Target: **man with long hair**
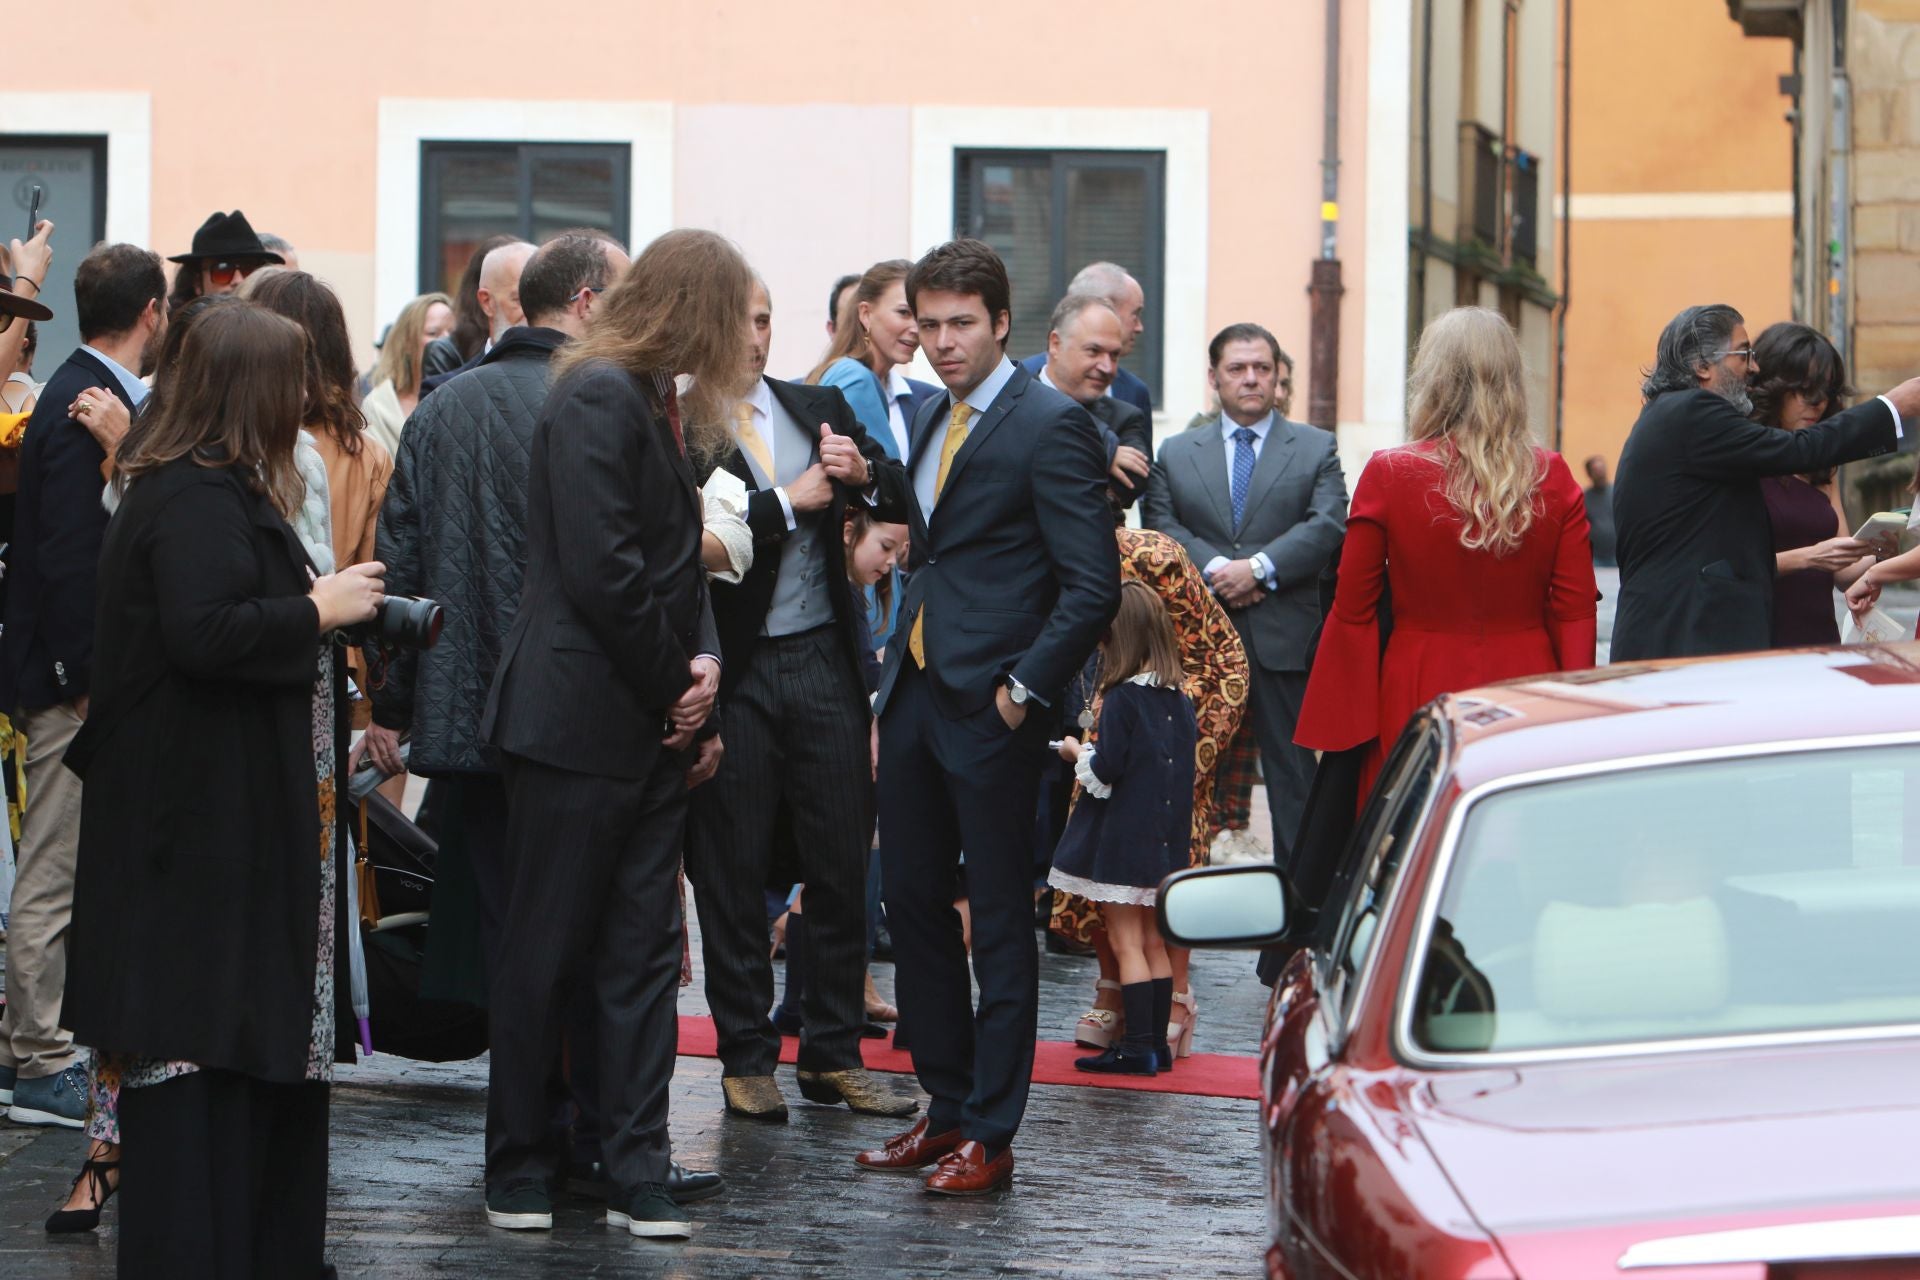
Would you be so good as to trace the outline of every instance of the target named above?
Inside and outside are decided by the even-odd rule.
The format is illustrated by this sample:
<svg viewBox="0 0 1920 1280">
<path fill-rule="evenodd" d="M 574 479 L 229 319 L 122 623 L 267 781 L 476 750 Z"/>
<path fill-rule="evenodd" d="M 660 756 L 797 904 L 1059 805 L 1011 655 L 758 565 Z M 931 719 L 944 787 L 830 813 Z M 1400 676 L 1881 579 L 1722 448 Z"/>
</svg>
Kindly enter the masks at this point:
<svg viewBox="0 0 1920 1280">
<path fill-rule="evenodd" d="M 1687 307 L 1668 323 L 1658 342 L 1655 365 L 1642 384 L 1644 407 L 1622 451 L 1613 498 L 1621 589 L 1610 657 L 1617 661 L 1766 649 L 1771 640 L 1774 561 L 1770 524 L 1760 482 L 1763 477 L 1809 473 L 1894 450 L 1905 421 L 1920 412 L 1920 379 L 1909 380 L 1886 394 L 1799 431 L 1781 431 L 1751 420 L 1750 382 L 1761 373 L 1741 314 L 1729 305 Z"/>
<path fill-rule="evenodd" d="M 590 968 L 599 1023 L 607 1222 L 642 1237 L 686 1238 L 691 1222 L 672 1197 L 667 1095 L 677 1048 L 676 1000 L 682 919 L 676 887 L 690 788 L 711 779 L 722 754 L 713 715 L 720 674 L 719 643 L 700 561 L 701 504 L 690 459 L 719 457 L 732 440 L 725 416 L 749 384 L 748 300 L 754 277 L 736 249 L 714 233 L 681 229 L 655 239 L 598 303 L 592 328 L 554 358 L 556 379 L 531 438 L 526 507 L 527 561 L 519 611 L 505 642 L 480 733 L 501 755 L 508 796 L 507 864 L 511 880 L 490 999 L 491 1039 L 485 1194 L 489 1223 L 510 1230 L 552 1226 L 549 1182 L 561 1172 L 545 1082 L 576 976 Z M 686 395 L 675 391 L 679 375 L 692 378 Z"/>
</svg>

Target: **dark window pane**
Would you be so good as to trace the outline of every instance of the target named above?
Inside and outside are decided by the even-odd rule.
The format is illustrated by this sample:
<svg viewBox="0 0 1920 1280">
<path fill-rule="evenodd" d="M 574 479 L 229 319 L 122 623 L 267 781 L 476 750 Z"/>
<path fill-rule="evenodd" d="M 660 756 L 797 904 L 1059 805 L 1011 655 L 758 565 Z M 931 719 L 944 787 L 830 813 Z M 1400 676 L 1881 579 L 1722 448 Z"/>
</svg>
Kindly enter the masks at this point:
<svg viewBox="0 0 1920 1280">
<path fill-rule="evenodd" d="M 1164 209 L 1163 157 L 1157 153 L 1019 151 L 1015 152 L 960 152 L 955 159 L 955 234 L 978 237 L 993 246 L 1006 263 L 1011 283 L 1013 334 L 1008 347 L 1016 357 L 1044 349 L 1050 312 L 1072 275 L 1090 262 L 1106 260 L 1121 264 L 1141 281 L 1147 300 L 1145 331 L 1125 364 L 1159 397 L 1161 350 L 1158 320 L 1161 310 Z"/>
<path fill-rule="evenodd" d="M 985 164 L 978 170 L 981 216 L 977 235 L 1000 253 L 1008 270 L 1012 294 L 1012 335 L 1009 348 L 1015 355 L 1044 348 L 1047 321 L 1053 304 L 1051 248 L 1053 210 L 1051 169 L 1040 165 Z"/>
<path fill-rule="evenodd" d="M 493 149 L 466 149 L 443 151 L 433 155 L 433 190 L 437 197 L 437 208 L 429 212 L 437 229 L 438 252 L 434 260 L 430 289 L 456 293 L 461 275 L 476 246 L 488 236 L 519 231 L 518 160 L 515 147 Z"/>
<path fill-rule="evenodd" d="M 105 137 L 0 137 L 0 225 L 0 241 L 25 236 L 34 185 L 42 188 L 40 215 L 57 223 L 52 264 L 39 292 L 55 319 L 38 323 L 38 350 L 32 376 L 43 383 L 79 342 L 73 294 L 74 271 L 87 246 L 105 237 Z M 162 253 L 185 251 L 186 244 L 164 248 Z"/>
<path fill-rule="evenodd" d="M 543 158 L 536 153 L 532 163 L 531 199 L 532 203 L 532 239 L 537 243 L 557 231 L 582 227 L 615 232 L 615 165 L 610 157 Z"/>
</svg>

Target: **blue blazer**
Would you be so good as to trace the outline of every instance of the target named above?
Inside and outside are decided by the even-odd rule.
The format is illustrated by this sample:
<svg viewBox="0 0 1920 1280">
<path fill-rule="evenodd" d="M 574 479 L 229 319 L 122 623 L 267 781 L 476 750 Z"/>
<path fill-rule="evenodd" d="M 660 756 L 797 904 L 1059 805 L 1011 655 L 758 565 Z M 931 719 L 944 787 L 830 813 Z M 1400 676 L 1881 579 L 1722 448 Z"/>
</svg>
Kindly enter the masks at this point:
<svg viewBox="0 0 1920 1280">
<path fill-rule="evenodd" d="M 868 366 L 850 357 L 842 357 L 831 363 L 821 376 L 819 385 L 838 388 L 853 411 L 856 419 L 872 439 L 879 443 L 891 460 L 902 461 L 890 423 L 885 386 Z M 928 397 L 945 393 L 941 387 L 909 379 L 909 393 L 901 398 L 902 421 L 910 427 L 920 406 Z"/>
<path fill-rule="evenodd" d="M 1154 410 L 1151 394 L 1145 382 L 1124 368 L 1119 368 L 1110 387 L 1112 396 L 1140 409 L 1151 423 Z M 1028 372 L 1037 374 L 1046 364 L 1046 353 L 1042 352 L 1026 359 L 1021 364 Z"/>
</svg>

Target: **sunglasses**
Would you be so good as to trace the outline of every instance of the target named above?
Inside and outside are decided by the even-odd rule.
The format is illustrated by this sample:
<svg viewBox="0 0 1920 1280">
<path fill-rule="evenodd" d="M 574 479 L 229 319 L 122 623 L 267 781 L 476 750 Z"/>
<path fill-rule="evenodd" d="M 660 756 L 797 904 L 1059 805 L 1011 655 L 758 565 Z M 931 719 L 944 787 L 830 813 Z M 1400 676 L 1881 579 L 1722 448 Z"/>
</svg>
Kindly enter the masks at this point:
<svg viewBox="0 0 1920 1280">
<path fill-rule="evenodd" d="M 230 285 L 237 279 L 244 279 L 268 263 L 259 260 L 245 261 L 231 261 L 218 260 L 205 262 L 204 266 L 210 282 L 217 287 L 225 287 Z"/>
</svg>

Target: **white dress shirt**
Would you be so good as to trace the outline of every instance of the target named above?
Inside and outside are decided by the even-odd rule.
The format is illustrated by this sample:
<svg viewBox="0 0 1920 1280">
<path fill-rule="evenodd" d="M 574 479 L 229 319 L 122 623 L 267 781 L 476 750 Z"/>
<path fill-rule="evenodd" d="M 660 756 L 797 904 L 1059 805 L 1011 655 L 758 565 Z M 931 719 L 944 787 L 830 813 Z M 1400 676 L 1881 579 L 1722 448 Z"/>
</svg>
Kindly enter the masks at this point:
<svg viewBox="0 0 1920 1280">
<path fill-rule="evenodd" d="M 1231 503 L 1235 454 L 1239 446 L 1233 435 L 1242 426 L 1223 412 L 1220 417 L 1221 436 L 1225 445 L 1228 492 Z M 1271 410 L 1265 417 L 1246 426 L 1255 434 L 1251 443 L 1256 469 L 1269 434 L 1275 423 L 1275 415 Z M 1270 591 L 1277 589 L 1277 583 L 1273 567 L 1264 553 L 1257 553 L 1248 559 L 1255 577 Z M 1222 566 L 1231 562 L 1228 557 L 1217 555 L 1203 567 L 1203 576 L 1210 578 Z M 1246 499 L 1251 501 L 1251 475 Z"/>
<path fill-rule="evenodd" d="M 889 371 L 884 389 L 890 430 L 896 443 L 896 455 L 903 460 L 909 456 L 911 424 L 907 421 L 902 408 L 902 399 L 911 397 L 912 389 L 903 366 L 895 365 Z"/>
<path fill-rule="evenodd" d="M 127 369 L 98 349 L 83 343 L 80 349 L 88 353 L 106 365 L 120 383 L 133 407 L 138 408 L 149 393 L 149 387 L 133 372 Z"/>
<path fill-rule="evenodd" d="M 754 427 L 767 447 L 772 473 L 765 477 L 765 481 L 773 490 L 782 508 L 787 530 L 792 533 L 797 527 L 797 517 L 785 487 L 776 485 L 779 468 L 779 451 L 784 432 L 776 429 L 774 417 L 776 406 L 766 379 L 761 377 L 742 402 L 752 407 Z M 753 466 L 749 453 L 749 469 Z M 787 417 L 782 410 L 782 422 Z"/>
</svg>

